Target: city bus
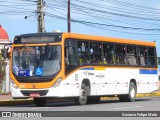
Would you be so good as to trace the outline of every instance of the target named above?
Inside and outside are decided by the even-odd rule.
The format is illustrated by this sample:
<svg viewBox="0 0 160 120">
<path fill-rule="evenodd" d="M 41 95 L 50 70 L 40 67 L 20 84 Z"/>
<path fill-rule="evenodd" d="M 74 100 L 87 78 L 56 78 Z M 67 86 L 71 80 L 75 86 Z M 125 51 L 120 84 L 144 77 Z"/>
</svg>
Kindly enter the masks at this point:
<svg viewBox="0 0 160 120">
<path fill-rule="evenodd" d="M 158 90 L 158 73 L 156 47 L 156 43 L 152 42 L 106 37 L 91 35 L 80 34 L 72 33 L 56 33 L 52 33 L 38 33 L 24 34 L 15 36 L 12 46 L 11 63 L 10 71 L 11 89 L 11 94 L 14 99 L 33 98 L 34 102 L 37 106 L 44 106 L 48 99 L 62 98 L 63 99 L 70 98 L 74 99 L 75 103 L 79 105 L 84 105 L 90 103 L 98 103 L 101 97 L 110 96 L 117 96 L 121 102 L 131 102 L 135 101 L 137 93 L 149 93 Z"/>
</svg>

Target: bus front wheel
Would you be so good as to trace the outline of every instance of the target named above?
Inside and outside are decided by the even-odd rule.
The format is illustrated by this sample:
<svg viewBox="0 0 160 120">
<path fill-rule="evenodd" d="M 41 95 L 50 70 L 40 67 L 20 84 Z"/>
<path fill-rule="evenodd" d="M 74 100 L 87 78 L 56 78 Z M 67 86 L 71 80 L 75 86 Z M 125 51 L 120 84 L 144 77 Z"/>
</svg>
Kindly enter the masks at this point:
<svg viewBox="0 0 160 120">
<path fill-rule="evenodd" d="M 81 88 L 80 92 L 80 96 L 75 98 L 75 100 L 74 98 L 75 104 L 80 105 L 85 105 L 87 102 L 87 98 L 89 91 L 89 86 L 86 86 L 83 82 Z"/>
<path fill-rule="evenodd" d="M 36 106 L 40 107 L 45 105 L 47 101 L 47 98 L 33 98 L 33 100 L 36 105 Z"/>
</svg>

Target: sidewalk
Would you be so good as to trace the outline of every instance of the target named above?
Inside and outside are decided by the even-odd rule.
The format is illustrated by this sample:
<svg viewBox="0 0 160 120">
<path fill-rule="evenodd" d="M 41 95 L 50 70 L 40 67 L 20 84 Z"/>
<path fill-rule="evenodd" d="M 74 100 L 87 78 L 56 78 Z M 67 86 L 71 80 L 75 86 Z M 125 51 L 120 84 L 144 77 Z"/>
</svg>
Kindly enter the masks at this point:
<svg viewBox="0 0 160 120">
<path fill-rule="evenodd" d="M 11 94 L 3 94 L 1 95 L 0 93 L 0 101 L 3 101 L 12 100 L 12 98 Z"/>
</svg>

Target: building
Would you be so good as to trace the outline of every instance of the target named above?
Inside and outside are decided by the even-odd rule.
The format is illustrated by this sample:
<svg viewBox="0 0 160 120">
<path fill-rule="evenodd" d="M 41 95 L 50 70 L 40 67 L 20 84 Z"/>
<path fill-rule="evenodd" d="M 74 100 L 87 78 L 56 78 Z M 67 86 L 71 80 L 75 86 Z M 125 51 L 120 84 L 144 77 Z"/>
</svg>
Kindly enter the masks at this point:
<svg viewBox="0 0 160 120">
<path fill-rule="evenodd" d="M 0 27 L 0 49 L 3 47 L 5 47 L 3 46 L 9 43 L 11 43 L 9 39 L 8 33 L 6 31 L 2 26 L 1 24 Z"/>
</svg>

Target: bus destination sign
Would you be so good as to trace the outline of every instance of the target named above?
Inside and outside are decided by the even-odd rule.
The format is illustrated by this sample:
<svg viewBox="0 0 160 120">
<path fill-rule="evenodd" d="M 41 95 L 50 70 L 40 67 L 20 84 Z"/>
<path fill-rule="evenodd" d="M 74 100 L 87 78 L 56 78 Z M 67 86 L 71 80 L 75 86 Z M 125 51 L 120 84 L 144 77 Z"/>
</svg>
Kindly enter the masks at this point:
<svg viewBox="0 0 160 120">
<path fill-rule="evenodd" d="M 61 40 L 61 35 L 50 35 L 46 36 L 19 36 L 15 37 L 14 42 L 16 44 L 27 44 L 42 43 L 47 43 L 56 42 L 60 42 Z"/>
</svg>

